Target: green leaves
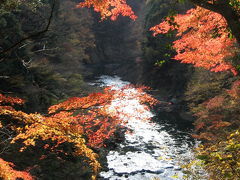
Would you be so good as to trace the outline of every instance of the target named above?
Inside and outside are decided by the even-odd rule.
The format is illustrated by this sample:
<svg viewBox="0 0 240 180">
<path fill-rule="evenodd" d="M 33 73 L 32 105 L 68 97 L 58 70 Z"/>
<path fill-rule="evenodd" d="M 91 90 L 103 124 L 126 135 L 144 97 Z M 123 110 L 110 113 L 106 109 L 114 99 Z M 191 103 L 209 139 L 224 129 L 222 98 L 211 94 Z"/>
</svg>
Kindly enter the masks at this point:
<svg viewBox="0 0 240 180">
<path fill-rule="evenodd" d="M 235 8 L 239 8 L 240 6 L 240 1 L 238 0 L 230 0 L 229 4 Z"/>
<path fill-rule="evenodd" d="M 179 3 L 185 3 L 187 1 L 185 0 L 178 0 Z"/>
<path fill-rule="evenodd" d="M 164 65 L 163 64 L 167 63 L 166 62 L 165 60 L 164 60 L 160 60 L 158 61 L 153 65 L 158 66 L 160 67 Z"/>
<path fill-rule="evenodd" d="M 239 169 L 240 161 L 240 137 L 239 130 L 237 130 L 227 134 L 229 135 L 224 139 L 218 142 L 211 142 L 205 145 L 198 148 L 197 147 L 198 155 L 195 157 L 204 161 L 204 166 L 210 173 L 211 178 L 216 179 L 230 179 L 228 180 L 238 179 L 240 175 L 240 167 Z"/>
<path fill-rule="evenodd" d="M 202 160 L 208 160 L 209 158 L 209 156 L 207 155 L 197 155 L 196 158 Z"/>
</svg>

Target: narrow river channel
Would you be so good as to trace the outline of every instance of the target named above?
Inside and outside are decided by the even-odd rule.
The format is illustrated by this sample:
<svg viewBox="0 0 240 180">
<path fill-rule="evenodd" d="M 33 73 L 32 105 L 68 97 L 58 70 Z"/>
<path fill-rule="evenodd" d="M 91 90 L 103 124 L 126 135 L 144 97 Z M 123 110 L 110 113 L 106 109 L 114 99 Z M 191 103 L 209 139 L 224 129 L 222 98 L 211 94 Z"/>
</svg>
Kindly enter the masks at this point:
<svg viewBox="0 0 240 180">
<path fill-rule="evenodd" d="M 172 126 L 167 123 L 167 120 L 161 121 L 161 117 L 156 116 L 156 112 L 152 112 L 148 110 L 136 99 L 126 96 L 120 100 L 121 102 L 117 99 L 112 102 L 110 108 L 119 108 L 119 103 L 124 104 L 122 112 L 126 113 L 120 118 L 128 118 L 128 123 L 123 125 L 132 130 L 132 133 L 127 133 L 125 141 L 119 145 L 119 147 L 112 151 L 111 150 L 107 156 L 107 161 L 109 170 L 100 174 L 101 178 L 99 179 L 120 180 L 179 180 L 183 179 L 184 174 L 180 166 L 192 157 L 192 149 L 195 143 L 188 132 L 185 132 L 178 129 L 173 124 Z M 130 82 L 123 81 L 117 76 L 107 76 L 103 75 L 94 83 L 102 87 L 107 86 L 113 86 L 113 88 L 121 90 L 121 88 Z M 124 91 L 134 92 L 135 88 L 124 89 Z M 145 121 L 146 118 L 156 119 L 153 121 Z M 137 112 L 141 112 L 140 114 L 136 115 Z"/>
</svg>

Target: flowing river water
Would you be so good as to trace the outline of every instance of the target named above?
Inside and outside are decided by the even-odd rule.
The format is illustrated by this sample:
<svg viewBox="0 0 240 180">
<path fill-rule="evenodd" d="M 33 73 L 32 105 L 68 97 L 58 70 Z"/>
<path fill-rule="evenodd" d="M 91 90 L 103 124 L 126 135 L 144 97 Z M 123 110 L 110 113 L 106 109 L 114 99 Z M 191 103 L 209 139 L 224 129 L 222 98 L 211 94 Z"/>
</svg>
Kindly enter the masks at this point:
<svg viewBox="0 0 240 180">
<path fill-rule="evenodd" d="M 123 104 L 121 111 L 125 113 L 121 118 L 128 118 L 127 124 L 123 125 L 130 129 L 131 129 L 133 133 L 126 133 L 124 142 L 121 143 L 118 148 L 109 152 L 107 156 L 108 170 L 100 173 L 100 179 L 119 180 L 174 180 L 178 179 L 179 180 L 184 179 L 184 173 L 180 166 L 193 156 L 192 149 L 195 143 L 188 132 L 177 129 L 176 126 L 167 124 L 167 120 L 161 121 L 161 117 L 156 116 L 156 112 L 151 112 L 144 107 L 145 105 L 140 104 L 139 100 L 131 98 L 131 93 L 123 98 L 113 100 L 110 108 L 120 108 L 119 103 Z M 130 82 L 123 81 L 117 76 L 107 76 L 103 75 L 94 83 L 100 86 L 112 86 L 113 88 L 121 90 L 121 88 Z M 132 88 L 124 89 L 124 91 L 135 92 L 136 88 Z M 145 121 L 146 118 L 155 119 L 155 121 Z"/>
</svg>

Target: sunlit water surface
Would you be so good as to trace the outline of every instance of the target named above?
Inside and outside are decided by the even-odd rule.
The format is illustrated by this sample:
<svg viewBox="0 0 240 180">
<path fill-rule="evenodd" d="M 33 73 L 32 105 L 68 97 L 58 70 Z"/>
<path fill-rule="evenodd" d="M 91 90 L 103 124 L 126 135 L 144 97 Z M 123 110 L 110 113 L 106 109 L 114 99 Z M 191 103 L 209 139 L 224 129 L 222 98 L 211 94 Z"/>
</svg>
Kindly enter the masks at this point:
<svg viewBox="0 0 240 180">
<path fill-rule="evenodd" d="M 162 180 L 182 180 L 184 175 L 180 166 L 193 156 L 192 149 L 195 144 L 188 133 L 175 129 L 164 123 L 162 124 L 144 120 L 155 116 L 154 112 L 149 111 L 140 103 L 138 99 L 132 99 L 131 94 L 133 93 L 137 93 L 136 89 L 132 88 L 124 89 L 126 94 L 129 94 L 120 99 L 115 99 L 110 106 L 109 111 L 116 109 L 116 108 L 123 113 L 119 115 L 124 121 L 127 121 L 126 127 L 132 130 L 132 133 L 126 133 L 124 142 L 120 144 L 120 147 L 115 150 L 109 152 L 107 156 L 108 168 L 110 169 L 106 172 L 101 172 L 100 175 L 102 179 L 117 180 Z M 111 86 L 115 89 L 120 89 L 130 83 L 122 80 L 116 76 L 106 76 L 104 75 L 99 78 L 95 84 L 103 87 L 106 86 Z"/>
</svg>

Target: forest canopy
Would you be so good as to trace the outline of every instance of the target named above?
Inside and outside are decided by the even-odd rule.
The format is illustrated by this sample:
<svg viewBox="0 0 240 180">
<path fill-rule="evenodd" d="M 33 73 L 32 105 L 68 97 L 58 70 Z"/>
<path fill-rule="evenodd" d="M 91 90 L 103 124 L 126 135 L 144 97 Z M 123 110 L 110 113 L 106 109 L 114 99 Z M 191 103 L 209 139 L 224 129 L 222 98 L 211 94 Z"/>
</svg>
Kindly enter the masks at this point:
<svg viewBox="0 0 240 180">
<path fill-rule="evenodd" d="M 161 33 L 166 33 L 170 30 L 178 30 L 177 36 L 181 38 L 174 42 L 173 46 L 176 50 L 177 54 L 173 59 L 179 60 L 183 63 L 188 63 L 193 64 L 197 67 L 202 67 L 217 72 L 230 70 L 235 76 L 237 73 L 237 68 L 238 62 L 228 62 L 230 58 L 237 56 L 238 50 L 236 43 L 239 42 L 240 37 L 239 32 L 240 28 L 239 23 L 239 0 L 226 0 L 228 1 L 218 0 L 210 1 L 192 0 L 191 2 L 197 6 L 197 7 L 190 10 L 184 15 L 179 15 L 168 17 L 160 24 L 151 28 L 150 30 L 155 32 L 154 35 Z M 107 17 L 111 17 L 112 20 L 116 20 L 119 15 L 128 16 L 132 19 L 136 18 L 130 6 L 127 5 L 126 1 L 119 0 L 117 1 L 105 0 L 107 1 L 85 1 L 79 4 L 77 7 L 93 7 L 95 11 L 99 12 L 104 20 Z"/>
<path fill-rule="evenodd" d="M 226 178 L 231 180 L 240 178 L 239 112 L 240 94 L 239 72 L 240 68 L 239 54 L 240 36 L 240 0 L 172 0 L 173 4 L 190 3 L 191 8 L 179 8 L 180 12 L 173 12 L 168 1 L 154 0 L 139 2 L 152 7 L 137 15 L 142 19 L 134 25 L 128 22 L 136 22 L 138 17 L 134 11 L 142 6 L 132 5 L 130 0 L 85 0 L 80 2 L 72 0 L 25 0 L 21 1 L 5 0 L 0 3 L 0 133 L 0 178 L 7 179 L 33 179 L 37 177 L 44 179 L 50 176 L 56 179 L 80 176 L 86 179 L 96 179 L 101 167 L 102 148 L 108 147 L 108 143 L 116 134 L 121 125 L 125 123 L 119 117 L 119 109 L 113 110 L 109 108 L 113 99 L 121 99 L 128 95 L 123 91 L 131 86 L 127 86 L 118 91 L 111 88 L 91 88 L 84 78 L 92 78 L 95 71 L 91 71 L 89 67 L 95 65 L 94 58 L 99 60 L 97 70 L 106 67 L 107 55 L 118 51 L 118 55 L 125 56 L 124 51 L 133 51 L 129 56 L 132 60 L 130 64 L 127 59 L 123 63 L 133 65 L 130 71 L 138 70 L 142 73 L 140 79 L 152 73 L 145 67 L 150 65 L 154 67 L 154 73 L 166 68 L 159 77 L 154 78 L 158 82 L 163 79 L 181 90 L 179 94 L 185 97 L 179 102 L 187 104 L 189 110 L 194 116 L 195 133 L 193 137 L 202 140 L 202 144 L 196 153 L 198 158 L 202 160 L 211 178 L 220 179 Z M 130 92 L 130 96 L 139 100 L 147 110 L 158 102 L 153 97 L 145 93 L 146 87 L 136 87 L 137 94 Z M 178 66 L 178 69 L 162 57 L 177 60 L 184 64 L 193 64 L 197 69 Z M 166 105 L 178 106 L 177 95 L 169 95 Z M 104 38 L 111 45 L 117 42 L 119 46 L 111 48 L 107 46 L 99 47 Z M 117 40 L 112 37 L 98 38 L 107 33 L 119 36 Z M 133 31 L 120 32 L 127 23 L 126 30 L 133 26 Z M 118 68 L 117 62 L 126 57 L 118 57 L 116 61 L 112 60 Z M 116 23 L 118 19 L 120 23 L 112 28 L 111 23 Z M 135 39 L 140 33 L 142 36 L 140 41 Z M 156 58 L 161 60 L 152 65 Z M 135 34 L 127 40 L 126 36 Z M 152 26 L 156 21 L 161 24 Z M 143 50 L 143 54 L 134 51 Z M 161 3 L 161 8 L 155 5 Z M 142 31 L 142 26 L 148 30 Z M 130 43 L 124 46 L 120 43 Z M 138 46 L 136 50 L 131 46 Z M 172 67 L 171 71 L 165 67 Z M 146 80 L 151 83 L 153 79 Z M 50 163 L 49 168 L 45 165 Z M 202 68 L 213 72 L 205 71 Z M 104 25 L 107 30 L 103 30 Z"/>
</svg>

